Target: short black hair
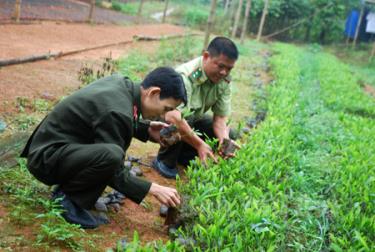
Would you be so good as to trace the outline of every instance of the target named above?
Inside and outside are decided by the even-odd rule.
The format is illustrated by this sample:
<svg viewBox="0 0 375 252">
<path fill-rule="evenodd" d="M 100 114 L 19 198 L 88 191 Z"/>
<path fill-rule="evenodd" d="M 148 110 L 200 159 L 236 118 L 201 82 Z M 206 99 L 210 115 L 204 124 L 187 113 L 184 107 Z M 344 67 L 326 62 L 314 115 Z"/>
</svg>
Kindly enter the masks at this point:
<svg viewBox="0 0 375 252">
<path fill-rule="evenodd" d="M 210 43 L 208 46 L 207 50 L 211 56 L 215 56 L 213 57 L 219 56 L 222 54 L 228 57 L 229 59 L 236 60 L 238 59 L 238 50 L 234 42 L 228 38 L 226 37 L 215 37 Z"/>
<path fill-rule="evenodd" d="M 173 68 L 169 67 L 158 67 L 149 73 L 145 78 L 141 84 L 142 87 L 146 89 L 154 86 L 159 87 L 161 91 L 160 94 L 160 99 L 171 98 L 178 99 L 182 100 L 186 106 L 187 100 L 187 95 L 185 87 L 184 82 L 180 74 L 176 72 Z"/>
</svg>

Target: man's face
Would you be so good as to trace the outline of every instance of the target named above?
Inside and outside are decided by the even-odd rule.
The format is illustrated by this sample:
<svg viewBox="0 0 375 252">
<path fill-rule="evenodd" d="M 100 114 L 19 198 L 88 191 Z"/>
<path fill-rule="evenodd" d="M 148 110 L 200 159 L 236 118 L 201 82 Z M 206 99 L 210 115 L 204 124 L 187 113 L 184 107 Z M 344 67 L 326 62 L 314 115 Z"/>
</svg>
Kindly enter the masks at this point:
<svg viewBox="0 0 375 252">
<path fill-rule="evenodd" d="M 211 56 L 207 51 L 203 53 L 203 69 L 207 76 L 213 83 L 217 83 L 224 79 L 223 78 L 227 77 L 234 66 L 236 61 L 236 60 L 231 59 L 221 53 L 219 56 Z"/>
<path fill-rule="evenodd" d="M 142 115 L 144 119 L 155 120 L 164 119 L 166 113 L 173 110 L 182 103 L 182 100 L 177 100 L 173 98 L 168 98 L 160 99 L 160 89 L 156 88 L 150 88 L 146 90 L 147 92 L 143 100 L 142 101 Z M 150 89 L 156 89 L 154 90 L 148 90 Z"/>
</svg>

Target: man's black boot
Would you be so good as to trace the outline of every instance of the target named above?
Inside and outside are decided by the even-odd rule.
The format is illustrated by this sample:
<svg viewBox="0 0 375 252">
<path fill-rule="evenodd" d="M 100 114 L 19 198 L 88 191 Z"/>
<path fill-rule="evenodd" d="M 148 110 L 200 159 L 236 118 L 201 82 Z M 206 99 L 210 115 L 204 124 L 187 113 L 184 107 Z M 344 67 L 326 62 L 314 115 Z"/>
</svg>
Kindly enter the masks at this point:
<svg viewBox="0 0 375 252">
<path fill-rule="evenodd" d="M 57 190 L 53 192 L 52 200 L 60 199 L 57 202 L 63 211 L 61 215 L 67 222 L 80 225 L 82 228 L 87 229 L 92 229 L 98 227 L 99 224 L 97 222 L 90 212 L 79 206 L 68 198 L 65 194 L 65 193 L 58 189 Z"/>
</svg>

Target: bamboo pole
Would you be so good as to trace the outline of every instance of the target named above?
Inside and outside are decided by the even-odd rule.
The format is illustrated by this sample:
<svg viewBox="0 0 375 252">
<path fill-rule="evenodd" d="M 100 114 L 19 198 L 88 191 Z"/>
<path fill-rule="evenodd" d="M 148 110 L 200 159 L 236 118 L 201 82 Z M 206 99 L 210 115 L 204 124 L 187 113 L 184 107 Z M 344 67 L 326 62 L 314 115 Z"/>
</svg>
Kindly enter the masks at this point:
<svg viewBox="0 0 375 252">
<path fill-rule="evenodd" d="M 262 35 L 262 33 L 266 17 L 268 11 L 269 1 L 270 0 L 265 0 L 264 8 L 263 11 L 260 24 L 258 31 L 257 37 L 257 41 L 259 41 Z"/>
<path fill-rule="evenodd" d="M 168 9 L 169 0 L 165 0 L 165 5 L 163 13 L 162 23 L 165 23 L 167 11 Z"/>
<path fill-rule="evenodd" d="M 251 0 L 247 0 L 245 13 L 245 17 L 244 18 L 242 30 L 241 34 L 240 43 L 243 44 L 245 36 L 247 29 L 248 19 L 250 11 L 251 5 L 252 0 L 251 2 Z"/>
<path fill-rule="evenodd" d="M 239 4 L 237 10 L 234 24 L 231 35 L 231 37 L 235 37 L 238 26 L 239 21 L 241 14 L 242 7 L 243 1 L 244 0 L 239 0 Z"/>
<path fill-rule="evenodd" d="M 217 0 L 212 0 L 211 5 L 210 14 L 208 18 L 205 34 L 204 44 L 203 47 L 203 51 L 207 49 L 209 39 L 211 31 L 214 21 L 215 16 L 216 4 Z"/>
<path fill-rule="evenodd" d="M 355 48 L 356 46 L 357 41 L 359 33 L 360 25 L 361 25 L 361 21 L 363 17 L 364 13 L 364 4 L 361 9 L 359 20 L 358 20 L 355 33 L 355 36 L 353 40 L 352 47 Z"/>
<path fill-rule="evenodd" d="M 91 0 L 90 9 L 88 18 L 88 22 L 93 23 L 93 15 L 95 7 L 95 2 L 96 2 L 95 0 Z"/>
<path fill-rule="evenodd" d="M 20 20 L 21 8 L 22 0 L 16 0 L 15 2 L 14 15 L 14 19 L 15 19 L 18 24 Z"/>
</svg>

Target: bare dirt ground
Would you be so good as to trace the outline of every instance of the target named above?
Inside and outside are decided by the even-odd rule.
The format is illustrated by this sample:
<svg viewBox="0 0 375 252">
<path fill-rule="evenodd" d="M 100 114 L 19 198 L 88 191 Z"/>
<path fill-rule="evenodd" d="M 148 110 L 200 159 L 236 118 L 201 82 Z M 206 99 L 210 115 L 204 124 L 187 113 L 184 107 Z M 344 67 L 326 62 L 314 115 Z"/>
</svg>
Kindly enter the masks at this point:
<svg viewBox="0 0 375 252">
<path fill-rule="evenodd" d="M 70 0 L 23 0 L 21 7 L 21 19 L 26 20 L 59 20 L 79 22 L 83 22 L 87 20 L 89 13 L 90 5 L 84 1 Z M 93 21 L 97 23 L 106 23 L 125 24 L 134 21 L 135 17 L 125 15 L 115 11 L 96 7 L 93 16 Z M 0 21 L 7 21 L 12 17 L 15 0 L 0 0 Z"/>
<path fill-rule="evenodd" d="M 43 54 L 50 52 L 69 51 L 109 44 L 128 41 L 130 43 L 119 46 L 113 46 L 72 55 L 61 58 L 3 67 L 0 68 L 0 118 L 4 116 L 9 117 L 17 113 L 15 102 L 18 96 L 31 99 L 40 98 L 55 100 L 79 87 L 78 74 L 79 69 L 86 64 L 93 65 L 98 65 L 102 63 L 104 57 L 111 55 L 113 59 L 125 56 L 134 49 L 150 52 L 156 51 L 159 42 L 132 42 L 133 35 L 146 35 L 151 36 L 185 34 L 184 28 L 171 25 L 139 25 L 135 26 L 95 25 L 59 22 L 50 22 L 44 21 L 31 24 L 6 24 L 0 25 L 0 60 Z M 89 234 L 96 234 L 105 238 L 94 242 L 98 251 L 104 251 L 109 248 L 113 248 L 118 240 L 124 238 L 128 241 L 132 240 L 133 232 L 137 230 L 143 243 L 159 239 L 168 240 L 167 230 L 163 224 L 164 220 L 159 215 L 159 209 L 160 205 L 156 199 L 148 196 L 145 200 L 149 203 L 149 207 L 145 208 L 127 200 L 119 212 L 110 216 L 110 224 L 102 226 L 95 230 L 88 231 Z M 40 0 L 23 0 L 23 12 L 24 17 L 48 18 L 81 21 L 82 12 L 88 8 L 87 4 L 71 0 L 44 1 Z M 0 202 L 0 226 L 2 243 L 17 251 L 37 251 L 31 246 L 37 235 L 36 221 L 31 227 L 16 225 L 10 222 L 8 208 Z M 144 144 L 134 140 L 128 153 L 140 157 L 145 162 L 150 163 L 158 150 L 158 146 L 154 144 Z M 163 185 L 175 186 L 175 181 L 162 178 L 152 169 L 141 165 L 145 178 Z M 14 1 L 5 0 L 0 2 L 0 19 L 9 18 Z M 117 23 L 120 19 L 112 13 L 103 15 L 102 23 L 112 23 L 112 16 Z M 22 245 L 16 237 L 23 237 Z M 42 17 L 38 16 L 41 10 L 45 11 Z M 80 8 L 81 14 L 77 12 L 77 4 Z"/>
<path fill-rule="evenodd" d="M 99 62 L 111 54 L 114 59 L 126 54 L 132 50 L 134 46 L 139 47 L 143 50 L 150 50 L 146 48 L 154 48 L 155 42 L 143 42 L 131 43 L 134 35 L 146 35 L 150 36 L 180 34 L 184 34 L 184 28 L 171 25 L 145 25 L 129 26 L 101 25 L 73 24 L 57 24 L 53 22 L 45 22 L 40 24 L 28 25 L 0 25 L 0 60 L 44 54 L 51 52 L 65 52 L 120 42 L 130 42 L 124 45 L 108 47 L 103 49 L 90 51 L 57 59 L 4 67 L 0 68 L 0 113 L 8 113 L 14 111 L 14 103 L 17 97 L 35 98 L 40 97 L 59 97 L 69 90 L 79 87 L 77 71 L 85 64 Z"/>
</svg>

